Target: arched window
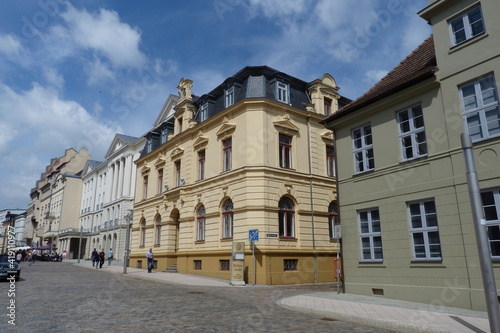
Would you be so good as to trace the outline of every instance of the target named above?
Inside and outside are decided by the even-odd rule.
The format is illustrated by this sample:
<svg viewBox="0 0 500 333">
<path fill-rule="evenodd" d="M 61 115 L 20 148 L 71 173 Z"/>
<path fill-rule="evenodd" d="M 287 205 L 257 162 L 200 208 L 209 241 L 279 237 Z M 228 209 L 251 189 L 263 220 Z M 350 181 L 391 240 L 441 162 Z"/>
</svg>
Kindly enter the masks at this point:
<svg viewBox="0 0 500 333">
<path fill-rule="evenodd" d="M 155 223 L 155 244 L 158 245 L 160 244 L 161 240 L 161 216 L 158 215 L 156 220 Z"/>
<path fill-rule="evenodd" d="M 286 197 L 282 197 L 279 202 L 279 237 L 295 237 L 294 214 L 294 207 L 293 203 L 290 199 Z"/>
<path fill-rule="evenodd" d="M 145 246 L 146 234 L 146 223 L 145 219 L 142 219 L 140 223 L 140 246 Z"/>
<path fill-rule="evenodd" d="M 225 201 L 223 208 L 222 217 L 223 215 L 223 238 L 233 238 L 233 203 L 231 199 L 229 199 Z"/>
<path fill-rule="evenodd" d="M 197 241 L 204 241 L 205 239 L 205 222 L 206 220 L 205 215 L 206 213 L 204 205 L 200 206 L 197 212 Z"/>
<path fill-rule="evenodd" d="M 334 231 L 335 225 L 340 223 L 338 220 L 338 206 L 335 202 L 331 202 L 328 209 L 329 215 L 329 235 L 332 240 L 334 237 Z"/>
</svg>

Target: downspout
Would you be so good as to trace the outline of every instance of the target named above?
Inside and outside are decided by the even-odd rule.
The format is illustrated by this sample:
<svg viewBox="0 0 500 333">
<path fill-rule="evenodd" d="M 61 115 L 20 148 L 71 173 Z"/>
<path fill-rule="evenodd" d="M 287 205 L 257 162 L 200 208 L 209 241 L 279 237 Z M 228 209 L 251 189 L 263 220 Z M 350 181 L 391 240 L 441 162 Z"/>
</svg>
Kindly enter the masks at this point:
<svg viewBox="0 0 500 333">
<path fill-rule="evenodd" d="M 311 218 L 312 238 L 313 258 L 314 266 L 314 283 L 317 283 L 317 259 L 315 239 L 314 211 L 313 196 L 312 172 L 311 157 L 311 150 L 310 127 L 310 117 L 308 116 L 306 120 L 307 126 L 308 158 L 309 164 L 308 162 L 309 172 L 309 181 L 310 203 Z"/>
<path fill-rule="evenodd" d="M 337 158 L 336 133 L 334 129 L 332 129 L 333 133 L 333 140 L 335 159 L 334 167 L 335 169 L 336 197 L 336 201 L 338 209 L 338 220 L 340 225 L 342 224 L 341 221 L 342 221 L 340 213 L 340 203 L 339 180 L 338 167 Z M 337 253 L 341 252 L 340 253 L 340 278 L 339 276 L 340 282 L 340 288 L 337 288 L 337 293 L 345 293 L 344 278 L 344 272 L 343 257 L 342 244 L 343 246 L 342 238 L 339 238 L 339 246 L 337 249 Z M 338 266 L 338 261 L 337 264 Z"/>
</svg>

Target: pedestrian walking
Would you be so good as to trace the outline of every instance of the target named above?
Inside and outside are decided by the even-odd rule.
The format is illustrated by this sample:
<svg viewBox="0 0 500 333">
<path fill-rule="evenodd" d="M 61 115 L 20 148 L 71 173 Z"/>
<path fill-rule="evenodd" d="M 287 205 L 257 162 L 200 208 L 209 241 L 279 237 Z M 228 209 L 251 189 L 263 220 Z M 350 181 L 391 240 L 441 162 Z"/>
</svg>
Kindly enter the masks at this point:
<svg viewBox="0 0 500 333">
<path fill-rule="evenodd" d="M 33 254 L 30 250 L 27 255 L 29 266 L 31 266 L 33 262 Z"/>
<path fill-rule="evenodd" d="M 96 269 L 97 268 L 97 264 L 99 261 L 99 255 L 96 249 L 95 247 L 91 255 L 92 262 L 92 266 L 96 265 Z"/>
<path fill-rule="evenodd" d="M 108 252 L 108 266 L 110 266 L 112 262 L 113 258 L 113 251 L 111 247 L 110 250 Z"/>
<path fill-rule="evenodd" d="M 148 267 L 148 273 L 151 273 L 154 266 L 154 259 L 153 255 L 152 248 L 150 248 L 146 255 Z"/>
<path fill-rule="evenodd" d="M 103 249 L 102 248 L 99 254 L 99 268 L 103 268 L 102 267 L 105 261 L 105 253 Z"/>
<path fill-rule="evenodd" d="M 16 259 L 17 263 L 20 264 L 22 260 L 22 253 L 20 250 L 17 252 Z"/>
</svg>

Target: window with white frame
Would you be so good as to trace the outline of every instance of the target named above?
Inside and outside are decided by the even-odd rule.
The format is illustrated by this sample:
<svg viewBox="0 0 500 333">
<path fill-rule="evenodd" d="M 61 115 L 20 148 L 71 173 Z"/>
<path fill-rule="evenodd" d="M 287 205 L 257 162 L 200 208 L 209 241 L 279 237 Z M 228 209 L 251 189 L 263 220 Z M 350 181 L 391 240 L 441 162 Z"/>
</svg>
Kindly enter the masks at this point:
<svg viewBox="0 0 500 333">
<path fill-rule="evenodd" d="M 160 244 L 161 240 L 161 227 L 162 229 L 161 220 L 161 216 L 159 216 L 156 218 L 155 225 L 155 244 L 158 245 Z"/>
<path fill-rule="evenodd" d="M 352 132 L 353 146 L 355 169 L 355 173 L 360 173 L 372 170 L 374 169 L 374 157 L 371 125 L 366 125 L 355 129 Z"/>
<path fill-rule="evenodd" d="M 154 149 L 152 147 L 153 143 L 153 139 L 151 138 L 149 138 L 146 144 L 146 148 L 148 154 L 149 153 Z"/>
<path fill-rule="evenodd" d="M 148 176 L 144 176 L 143 179 L 143 199 L 146 199 L 148 195 Z"/>
<path fill-rule="evenodd" d="M 166 142 L 168 138 L 168 128 L 163 128 L 161 131 L 161 142 L 162 144 Z"/>
<path fill-rule="evenodd" d="M 463 112 L 469 135 L 471 136 L 472 141 L 478 141 L 495 137 L 500 136 L 500 114 L 498 100 L 498 95 L 494 75 L 490 75 L 459 87 L 461 96 Z"/>
<path fill-rule="evenodd" d="M 222 215 L 223 219 L 223 238 L 233 238 L 233 204 L 232 200 L 228 199 L 224 203 Z"/>
<path fill-rule="evenodd" d="M 200 123 L 208 118 L 208 102 L 206 102 L 201 106 L 200 111 Z"/>
<path fill-rule="evenodd" d="M 335 235 L 335 225 L 339 224 L 338 218 L 339 212 L 337 203 L 333 202 L 331 202 L 328 209 L 329 215 L 329 233 L 330 239 L 334 239 Z"/>
<path fill-rule="evenodd" d="M 331 177 L 335 177 L 335 154 L 334 147 L 332 146 L 327 145 L 326 148 L 326 153 L 327 171 L 327 175 Z"/>
<path fill-rule="evenodd" d="M 473 8 L 465 13 L 449 21 L 449 25 L 451 37 L 452 46 L 457 45 L 484 32 L 485 30 L 483 19 L 483 17 L 480 6 L 478 6 Z"/>
<path fill-rule="evenodd" d="M 360 236 L 361 252 L 361 261 L 383 261 L 382 239 L 379 212 L 378 208 L 360 211 L 358 213 Z"/>
<path fill-rule="evenodd" d="M 161 194 L 163 191 L 163 169 L 159 169 L 158 172 L 158 185 L 157 183 L 158 189 L 158 194 Z"/>
<path fill-rule="evenodd" d="M 234 97 L 235 91 L 234 86 L 232 86 L 225 90 L 225 106 L 226 108 L 234 104 Z"/>
<path fill-rule="evenodd" d="M 143 219 L 140 223 L 140 246 L 145 246 L 146 234 L 146 221 Z"/>
<path fill-rule="evenodd" d="M 203 180 L 205 177 L 205 149 L 198 151 L 198 180 Z"/>
<path fill-rule="evenodd" d="M 417 105 L 402 111 L 397 114 L 397 119 L 399 126 L 399 135 L 402 153 L 402 160 L 409 160 L 427 155 L 428 152 L 426 138 L 423 115 L 421 105 Z"/>
<path fill-rule="evenodd" d="M 483 208 L 486 224 L 491 255 L 493 259 L 500 259 L 500 189 L 492 189 L 494 190 L 483 191 L 481 194 Z"/>
<path fill-rule="evenodd" d="M 291 238 L 295 237 L 294 213 L 295 214 L 293 202 L 287 197 L 282 197 L 279 202 L 279 237 L 287 237 Z"/>
<path fill-rule="evenodd" d="M 414 260 L 441 260 L 442 258 L 438 224 L 437 213 L 434 200 L 423 201 L 410 203 L 408 205 L 410 224 L 410 230 L 413 247 L 413 256 Z"/>
<path fill-rule="evenodd" d="M 175 183 L 177 187 L 182 185 L 181 168 L 181 162 L 179 159 L 177 162 L 176 160 L 174 164 L 175 168 Z"/>
<path fill-rule="evenodd" d="M 204 241 L 205 239 L 205 227 L 206 219 L 205 217 L 206 213 L 205 208 L 203 205 L 198 209 L 197 214 L 197 236 L 196 240 L 199 241 Z"/>
<path fill-rule="evenodd" d="M 230 138 L 223 141 L 223 171 L 227 171 L 231 170 L 232 166 L 232 139 Z"/>
<path fill-rule="evenodd" d="M 289 136 L 281 134 L 279 134 L 279 159 L 280 167 L 283 168 L 292 168 L 292 138 Z"/>
<path fill-rule="evenodd" d="M 276 87 L 276 92 L 277 100 L 280 102 L 287 103 L 288 105 L 289 101 L 289 85 L 285 83 L 281 82 L 277 82 Z"/>
</svg>

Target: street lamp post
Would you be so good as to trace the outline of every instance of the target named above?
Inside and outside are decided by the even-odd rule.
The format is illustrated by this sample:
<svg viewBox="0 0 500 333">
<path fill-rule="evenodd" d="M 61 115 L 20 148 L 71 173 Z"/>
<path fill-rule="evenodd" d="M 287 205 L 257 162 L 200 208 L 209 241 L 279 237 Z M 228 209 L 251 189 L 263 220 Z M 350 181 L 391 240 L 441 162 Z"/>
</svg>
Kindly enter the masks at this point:
<svg viewBox="0 0 500 333">
<path fill-rule="evenodd" d="M 500 314 L 494 274 L 491 259 L 487 230 L 485 225 L 485 221 L 480 192 L 477 173 L 475 167 L 472 145 L 472 140 L 468 134 L 463 133 L 461 136 L 461 141 L 465 159 L 467 172 L 466 174 L 473 215 L 474 228 L 475 228 L 479 259 L 483 281 L 484 290 L 491 333 L 500 333 Z"/>
<path fill-rule="evenodd" d="M 131 218 L 133 215 L 133 210 L 129 210 L 126 216 L 125 217 L 127 225 L 126 227 L 125 246 L 124 251 L 123 270 L 123 274 L 127 274 L 127 268 L 129 252 L 130 234 L 131 223 Z"/>
</svg>

